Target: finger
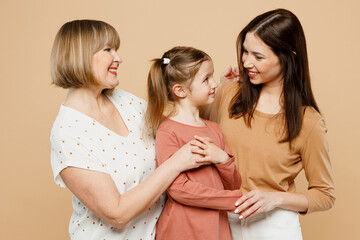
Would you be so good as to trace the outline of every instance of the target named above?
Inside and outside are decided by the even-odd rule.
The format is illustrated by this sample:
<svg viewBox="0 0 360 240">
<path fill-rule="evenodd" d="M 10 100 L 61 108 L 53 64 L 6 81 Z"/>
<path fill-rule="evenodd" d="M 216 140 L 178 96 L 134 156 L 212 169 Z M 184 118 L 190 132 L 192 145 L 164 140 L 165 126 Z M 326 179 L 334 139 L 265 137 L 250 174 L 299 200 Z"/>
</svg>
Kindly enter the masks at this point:
<svg viewBox="0 0 360 240">
<path fill-rule="evenodd" d="M 255 211 L 251 214 L 246 217 L 249 218 L 261 212 L 261 208 L 259 208 L 259 209 Z M 242 216 L 241 214 L 240 216 Z"/>
<path fill-rule="evenodd" d="M 254 195 L 252 194 L 254 193 L 250 192 L 248 193 L 247 193 L 243 195 L 235 202 L 235 206 L 239 206 L 245 201 Z"/>
<path fill-rule="evenodd" d="M 194 138 L 204 144 L 208 144 L 210 142 L 206 139 L 208 138 L 202 137 L 195 135 Z"/>
<path fill-rule="evenodd" d="M 205 155 L 204 150 L 200 148 L 192 148 L 191 151 L 192 153 L 199 154 L 203 156 Z"/>
<path fill-rule="evenodd" d="M 241 203 L 240 203 L 235 211 L 237 212 L 235 213 L 240 213 L 244 211 L 244 210 L 248 208 L 257 202 L 259 200 L 256 197 L 252 196 L 251 196 Z"/>
<path fill-rule="evenodd" d="M 232 69 L 231 65 L 229 65 L 226 71 L 224 71 L 221 75 L 221 76 L 226 77 L 228 77 L 230 74 L 230 77 L 232 73 Z"/>
<path fill-rule="evenodd" d="M 210 143 L 213 143 L 214 141 L 215 140 L 209 137 L 204 137 L 206 140 L 207 141 Z"/>
<path fill-rule="evenodd" d="M 193 140 L 190 142 L 191 146 L 196 147 L 203 149 L 205 149 L 207 146 L 201 142 L 196 140 Z"/>
<path fill-rule="evenodd" d="M 241 216 L 245 219 L 250 217 L 250 216 L 255 214 L 260 208 L 262 203 L 258 202 L 254 204 L 242 212 L 241 212 L 240 216 Z"/>
<path fill-rule="evenodd" d="M 201 164 L 202 165 L 206 164 L 210 164 L 213 163 L 209 161 L 205 158 L 200 157 L 196 158 L 195 162 Z"/>
</svg>

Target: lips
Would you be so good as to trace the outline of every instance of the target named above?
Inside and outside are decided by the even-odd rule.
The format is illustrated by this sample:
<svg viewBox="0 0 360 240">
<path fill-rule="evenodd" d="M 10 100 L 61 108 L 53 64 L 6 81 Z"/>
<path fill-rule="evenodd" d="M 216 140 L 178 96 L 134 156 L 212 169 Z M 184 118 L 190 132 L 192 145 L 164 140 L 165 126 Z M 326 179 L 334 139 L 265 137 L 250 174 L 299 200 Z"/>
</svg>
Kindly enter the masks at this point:
<svg viewBox="0 0 360 240">
<path fill-rule="evenodd" d="M 117 68 L 115 67 L 111 67 L 111 69 L 110 67 L 108 71 L 112 74 L 116 76 L 117 76 Z"/>
<path fill-rule="evenodd" d="M 212 96 L 215 96 L 215 92 L 213 92 L 208 95 Z"/>
<path fill-rule="evenodd" d="M 259 73 L 260 72 L 248 71 L 248 76 L 251 78 L 255 78 Z"/>
</svg>

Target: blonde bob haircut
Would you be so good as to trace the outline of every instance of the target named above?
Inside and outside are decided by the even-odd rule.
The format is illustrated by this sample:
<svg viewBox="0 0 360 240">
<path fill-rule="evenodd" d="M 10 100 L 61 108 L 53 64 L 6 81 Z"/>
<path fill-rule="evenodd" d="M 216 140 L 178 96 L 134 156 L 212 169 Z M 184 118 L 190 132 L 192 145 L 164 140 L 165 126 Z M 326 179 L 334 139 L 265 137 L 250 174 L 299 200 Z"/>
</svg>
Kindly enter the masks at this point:
<svg viewBox="0 0 360 240">
<path fill-rule="evenodd" d="M 118 49 L 120 45 L 120 39 L 116 30 L 110 25 L 102 21 L 90 20 L 75 20 L 66 23 L 61 27 L 56 36 L 53 45 L 51 54 L 50 65 L 51 75 L 53 84 L 66 89 L 69 88 L 76 88 L 91 85 L 97 85 L 93 75 L 91 63 L 92 63 L 92 56 L 97 52 L 106 46 L 113 48 Z"/>
</svg>

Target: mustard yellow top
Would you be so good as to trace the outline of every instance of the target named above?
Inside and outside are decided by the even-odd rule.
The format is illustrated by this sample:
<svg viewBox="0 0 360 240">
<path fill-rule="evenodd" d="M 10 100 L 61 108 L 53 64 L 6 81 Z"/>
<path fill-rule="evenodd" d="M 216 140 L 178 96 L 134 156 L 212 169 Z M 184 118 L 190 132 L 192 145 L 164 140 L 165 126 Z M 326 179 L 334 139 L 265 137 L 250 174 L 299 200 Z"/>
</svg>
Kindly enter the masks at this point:
<svg viewBox="0 0 360 240">
<path fill-rule="evenodd" d="M 273 115 L 255 111 L 251 124 L 251 129 L 246 126 L 243 118 L 234 119 L 230 119 L 228 110 L 230 102 L 239 87 L 238 83 L 229 82 L 222 85 L 218 91 L 210 116 L 210 120 L 217 122 L 224 133 L 231 154 L 235 155 L 235 162 L 242 177 L 242 187 L 243 193 L 256 189 L 264 191 L 295 192 L 295 185 L 294 180 L 303 168 L 308 182 L 308 189 L 304 194 L 308 200 L 309 204 L 307 213 L 329 209 L 333 206 L 335 199 L 334 185 L 326 136 L 327 129 L 323 117 L 316 111 L 312 108 L 308 107 L 305 112 L 301 131 L 297 137 L 293 140 L 291 151 L 288 143 L 278 143 L 282 138 L 283 114 Z"/>
</svg>

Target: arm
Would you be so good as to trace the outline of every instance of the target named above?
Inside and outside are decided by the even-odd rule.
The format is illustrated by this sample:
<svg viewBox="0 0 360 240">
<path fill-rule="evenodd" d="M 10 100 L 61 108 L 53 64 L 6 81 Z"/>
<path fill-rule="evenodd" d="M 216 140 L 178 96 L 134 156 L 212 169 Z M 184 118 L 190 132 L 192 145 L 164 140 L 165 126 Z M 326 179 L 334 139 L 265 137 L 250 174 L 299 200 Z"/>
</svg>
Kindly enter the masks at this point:
<svg viewBox="0 0 360 240">
<path fill-rule="evenodd" d="M 148 179 L 129 191 L 121 195 L 118 191 L 115 184 L 112 179 L 108 174 L 101 172 L 88 170 L 75 167 L 68 167 L 61 171 L 60 175 L 67 186 L 77 198 L 98 216 L 105 221 L 118 228 L 122 228 L 130 221 L 141 214 L 152 205 L 160 196 L 178 175 L 182 171 L 202 165 L 195 162 L 194 154 L 191 153 L 191 148 L 190 144 L 186 144 L 183 148 L 179 149 L 168 161 L 154 171 Z"/>
<path fill-rule="evenodd" d="M 238 210 L 237 212 L 245 218 L 260 212 L 270 211 L 276 207 L 289 210 L 296 211 L 303 213 L 310 213 L 314 211 L 326 210 L 332 207 L 335 200 L 334 187 L 326 137 L 326 128 L 323 119 L 322 119 L 315 124 L 310 132 L 304 145 L 300 152 L 304 167 L 306 177 L 308 181 L 308 191 L 304 193 L 270 192 L 265 192 L 254 190 L 241 197 L 237 202 Z"/>
<path fill-rule="evenodd" d="M 205 186 L 199 182 L 195 182 L 189 179 L 186 173 L 181 173 L 174 181 L 167 190 L 167 192 L 173 199 L 182 204 L 197 207 L 201 207 L 222 210 L 226 210 L 230 211 L 235 209 L 234 203 L 241 194 L 240 190 L 231 191 L 227 190 L 223 190 Z M 170 133 L 158 130 L 156 137 L 156 160 L 158 165 L 166 164 L 167 160 L 166 159 L 175 151 L 180 147 L 175 136 L 172 136 Z M 216 151 L 216 154 L 212 154 L 213 159 L 226 162 L 229 158 L 227 154 L 217 147 L 221 151 Z M 211 157 L 199 154 L 203 156 L 201 161 L 210 161 Z M 192 149 L 193 152 L 198 153 L 204 150 L 198 150 Z M 217 154 L 222 157 L 213 157 Z"/>
<path fill-rule="evenodd" d="M 216 167 L 220 175 L 225 189 L 232 190 L 236 189 L 240 189 L 241 185 L 241 177 L 239 171 L 238 171 L 234 162 L 234 157 L 231 157 L 229 161 L 223 164 L 215 164 Z"/>
<path fill-rule="evenodd" d="M 330 209 L 334 205 L 335 199 L 334 183 L 333 180 L 328 145 L 326 135 L 327 129 L 325 125 L 324 119 L 320 119 L 314 126 L 310 133 L 308 138 L 300 153 L 302 158 L 305 174 L 308 181 L 308 191 L 303 194 L 307 199 L 309 203 L 308 210 L 303 212 L 310 213 L 316 211 L 321 211 Z"/>
<path fill-rule="evenodd" d="M 218 131 L 219 131 L 220 135 L 221 146 L 223 150 L 214 144 L 210 142 L 205 138 L 197 136 L 195 136 L 196 141 L 192 141 L 192 145 L 196 145 L 199 149 L 195 152 L 204 156 L 204 158 L 211 162 L 211 159 L 217 159 L 217 162 L 212 161 L 217 169 L 222 180 L 225 189 L 230 190 L 239 189 L 241 185 L 241 177 L 235 165 L 233 156 L 229 154 L 229 150 L 225 142 L 225 138 L 219 127 Z"/>
<path fill-rule="evenodd" d="M 235 208 L 234 202 L 241 196 L 241 190 L 222 190 L 205 186 L 201 183 L 192 181 L 187 177 L 186 173 L 181 173 L 174 181 L 166 191 L 174 200 L 184 205 L 220 210 L 233 211 Z"/>
</svg>

